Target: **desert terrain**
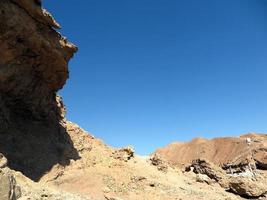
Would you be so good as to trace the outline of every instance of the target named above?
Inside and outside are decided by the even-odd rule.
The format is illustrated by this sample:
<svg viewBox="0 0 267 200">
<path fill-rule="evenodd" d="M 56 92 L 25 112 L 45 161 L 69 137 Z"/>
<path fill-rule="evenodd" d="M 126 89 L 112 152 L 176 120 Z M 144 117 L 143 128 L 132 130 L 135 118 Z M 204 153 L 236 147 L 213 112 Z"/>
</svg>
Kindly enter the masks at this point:
<svg viewBox="0 0 267 200">
<path fill-rule="evenodd" d="M 197 138 L 189 142 L 176 142 L 165 147 L 159 149 L 147 156 L 140 156 L 136 154 L 132 146 L 113 148 L 72 122 L 68 121 L 65 116 L 66 110 L 62 99 L 57 93 L 65 85 L 69 75 L 68 62 L 79 49 L 57 31 L 61 27 L 47 10 L 42 8 L 41 0 L 0 0 L 0 6 L 0 200 L 167 200 L 204 200 L 267 199 L 267 134 L 250 133 L 235 137 L 209 139 Z"/>
</svg>

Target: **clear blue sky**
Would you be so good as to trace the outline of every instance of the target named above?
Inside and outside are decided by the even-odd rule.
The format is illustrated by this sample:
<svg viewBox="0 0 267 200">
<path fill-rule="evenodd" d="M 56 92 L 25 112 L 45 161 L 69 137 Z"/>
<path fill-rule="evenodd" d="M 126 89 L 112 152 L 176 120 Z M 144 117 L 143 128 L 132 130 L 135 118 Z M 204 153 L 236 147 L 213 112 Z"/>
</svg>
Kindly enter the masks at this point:
<svg viewBox="0 0 267 200">
<path fill-rule="evenodd" d="M 135 146 L 137 153 L 146 154 L 173 141 L 185 141 L 197 137 L 211 137 L 235 135 L 252 131 L 259 132 L 267 132 L 267 0 L 125 0 L 89 0 L 83 1 L 71 0 L 63 1 L 45 0 L 44 5 L 64 28 L 60 31 L 79 47 L 79 51 L 70 64 L 70 78 L 64 90 L 60 92 L 64 99 L 68 109 L 67 117 L 109 144 L 116 147 L 123 146 L 130 144 Z"/>
</svg>

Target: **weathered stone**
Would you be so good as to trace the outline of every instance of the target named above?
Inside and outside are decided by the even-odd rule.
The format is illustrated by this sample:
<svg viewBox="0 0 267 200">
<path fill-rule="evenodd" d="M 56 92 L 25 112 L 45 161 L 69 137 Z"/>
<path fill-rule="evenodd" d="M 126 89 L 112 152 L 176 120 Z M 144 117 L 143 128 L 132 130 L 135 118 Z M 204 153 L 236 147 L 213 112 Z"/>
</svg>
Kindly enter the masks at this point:
<svg viewBox="0 0 267 200">
<path fill-rule="evenodd" d="M 12 0 L 13 2 L 17 4 L 24 9 L 28 14 L 41 23 L 56 28 L 60 28 L 60 26 L 54 19 L 50 13 L 45 10 L 41 8 L 41 0 Z"/>
<path fill-rule="evenodd" d="M 152 154 L 149 159 L 150 159 L 151 164 L 155 166 L 157 166 L 158 170 L 160 171 L 167 172 L 168 168 L 167 162 L 158 154 L 154 153 L 156 154 Z"/>
<path fill-rule="evenodd" d="M 196 182 L 205 183 L 209 184 L 209 185 L 215 182 L 213 181 L 215 180 L 210 179 L 207 175 L 203 174 L 197 174 L 196 177 Z"/>
<path fill-rule="evenodd" d="M 0 153 L 0 169 L 3 168 L 5 168 L 6 167 L 8 162 L 6 158 L 5 158 L 3 154 Z"/>
<path fill-rule="evenodd" d="M 229 180 L 229 185 L 230 191 L 244 197 L 248 197 L 250 198 L 255 197 L 259 197 L 265 195 L 263 194 L 267 194 L 267 190 L 266 183 L 260 182 L 262 181 L 253 180 L 249 178 L 241 177 L 234 177 Z"/>
<path fill-rule="evenodd" d="M 207 176 L 211 179 L 214 180 L 219 183 L 222 187 L 227 189 L 228 187 L 228 182 L 227 180 L 228 178 L 224 170 L 217 166 L 203 159 L 197 159 L 192 162 L 192 164 L 186 167 L 185 171 L 191 171 L 191 168 L 195 174 L 203 174 Z"/>
<path fill-rule="evenodd" d="M 16 183 L 14 177 L 11 175 L 5 174 L 0 172 L 0 200 L 15 200 L 17 199 L 16 192 Z"/>
<path fill-rule="evenodd" d="M 208 177 L 217 181 L 219 181 L 224 178 L 226 174 L 225 173 L 222 169 L 215 165 L 205 160 L 201 159 L 196 159 L 198 160 L 194 160 L 191 165 L 186 168 L 186 171 L 189 171 L 189 169 L 193 168 L 193 172 L 195 172 L 197 174 L 204 174 L 208 176 Z"/>
<path fill-rule="evenodd" d="M 134 151 L 133 147 L 130 146 L 116 150 L 112 153 L 112 157 L 116 159 L 122 160 L 126 162 L 132 158 L 133 156 L 134 158 Z"/>
<path fill-rule="evenodd" d="M 262 169 L 267 170 L 267 148 L 260 148 L 256 150 L 255 149 L 254 155 L 254 159 L 258 168 Z"/>
<path fill-rule="evenodd" d="M 0 125 L 0 129 L 16 116 L 22 116 L 29 119 L 35 119 L 39 120 L 60 118 L 63 114 L 57 98 L 56 92 L 63 87 L 68 77 L 68 62 L 73 55 L 77 48 L 52 28 L 52 26 L 57 27 L 56 23 L 52 20 L 51 16 L 32 0 L 1 0 L 0 3 L 0 112 L 0 122 L 3 121 Z"/>
</svg>

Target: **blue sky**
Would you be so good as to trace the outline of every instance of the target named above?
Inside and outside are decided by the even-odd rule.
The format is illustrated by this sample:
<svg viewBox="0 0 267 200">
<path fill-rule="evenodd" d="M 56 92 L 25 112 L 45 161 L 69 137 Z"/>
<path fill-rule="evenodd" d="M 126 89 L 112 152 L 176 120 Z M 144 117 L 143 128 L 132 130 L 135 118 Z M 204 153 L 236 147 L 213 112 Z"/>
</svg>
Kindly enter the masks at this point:
<svg viewBox="0 0 267 200">
<path fill-rule="evenodd" d="M 267 132 L 267 1 L 263 0 L 138 0 L 131 1 L 125 0 L 97 0 L 79 1 L 73 0 L 63 1 L 45 0 L 44 5 L 64 28 L 60 31 L 79 47 L 79 51 L 70 63 L 70 79 L 64 89 L 60 92 L 68 109 L 67 117 L 107 143 L 116 147 L 134 145 L 138 154 L 147 154 L 173 141 L 186 141 L 196 137 L 202 137 L 233 136 L 248 132 Z"/>
</svg>

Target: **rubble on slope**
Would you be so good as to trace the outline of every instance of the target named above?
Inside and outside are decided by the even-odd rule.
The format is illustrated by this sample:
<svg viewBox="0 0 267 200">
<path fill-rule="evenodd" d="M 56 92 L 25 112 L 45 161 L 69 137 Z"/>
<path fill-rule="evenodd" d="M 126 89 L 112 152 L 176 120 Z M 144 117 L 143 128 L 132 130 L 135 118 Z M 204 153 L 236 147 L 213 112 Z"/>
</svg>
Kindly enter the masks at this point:
<svg viewBox="0 0 267 200">
<path fill-rule="evenodd" d="M 149 159 L 152 165 L 156 166 L 158 170 L 163 172 L 167 172 L 168 169 L 168 165 L 166 161 L 158 154 L 152 154 Z"/>
<path fill-rule="evenodd" d="M 203 159 L 193 160 L 192 164 L 186 167 L 186 172 L 192 171 L 197 174 L 196 179 L 197 182 L 201 182 L 205 183 L 210 184 L 212 183 L 210 179 L 214 180 L 222 186 L 225 190 L 229 191 L 246 198 L 258 198 L 263 196 L 267 194 L 267 178 L 259 174 L 256 170 L 252 171 L 253 176 L 245 171 L 238 173 L 234 175 L 232 174 L 228 174 L 221 168 L 211 163 L 210 163 Z M 247 168 L 244 169 L 247 170 Z"/>
</svg>

